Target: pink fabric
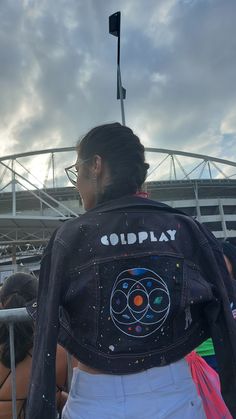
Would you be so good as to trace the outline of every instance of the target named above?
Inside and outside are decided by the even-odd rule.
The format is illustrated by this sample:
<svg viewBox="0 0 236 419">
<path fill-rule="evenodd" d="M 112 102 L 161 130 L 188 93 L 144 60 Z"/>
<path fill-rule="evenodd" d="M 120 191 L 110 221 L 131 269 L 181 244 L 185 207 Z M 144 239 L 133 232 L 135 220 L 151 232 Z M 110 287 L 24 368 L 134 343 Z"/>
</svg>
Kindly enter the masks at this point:
<svg viewBox="0 0 236 419">
<path fill-rule="evenodd" d="M 185 357 L 185 358 L 189 365 L 191 371 L 192 377 L 196 385 L 197 391 L 201 398 L 207 419 L 233 419 L 221 395 L 220 388 L 220 383 L 218 375 L 204 360 L 203 358 L 193 351 Z"/>
<path fill-rule="evenodd" d="M 138 191 L 135 193 L 135 197 L 136 196 L 144 198 L 148 198 L 149 196 L 150 195 L 146 192 L 142 191 Z"/>
</svg>

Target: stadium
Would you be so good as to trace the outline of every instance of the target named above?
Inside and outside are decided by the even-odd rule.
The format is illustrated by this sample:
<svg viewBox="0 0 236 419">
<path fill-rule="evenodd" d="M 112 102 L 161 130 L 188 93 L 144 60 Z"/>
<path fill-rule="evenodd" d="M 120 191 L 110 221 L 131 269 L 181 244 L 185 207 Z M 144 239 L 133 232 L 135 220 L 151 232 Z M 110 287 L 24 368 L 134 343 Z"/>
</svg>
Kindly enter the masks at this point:
<svg viewBox="0 0 236 419">
<path fill-rule="evenodd" d="M 0 284 L 10 274 L 14 271 L 29 271 L 38 274 L 41 255 L 53 231 L 63 222 L 72 217 L 76 217 L 83 213 L 82 205 L 77 191 L 69 182 L 64 169 L 75 161 L 75 147 L 64 147 L 14 154 L 0 158 Z M 227 239 L 236 245 L 236 163 L 231 161 L 198 154 L 172 150 L 153 148 L 146 148 L 146 159 L 150 166 L 149 172 L 144 188 L 149 195 L 151 199 L 157 200 L 179 209 L 197 219 L 208 227 L 219 240 Z"/>
</svg>

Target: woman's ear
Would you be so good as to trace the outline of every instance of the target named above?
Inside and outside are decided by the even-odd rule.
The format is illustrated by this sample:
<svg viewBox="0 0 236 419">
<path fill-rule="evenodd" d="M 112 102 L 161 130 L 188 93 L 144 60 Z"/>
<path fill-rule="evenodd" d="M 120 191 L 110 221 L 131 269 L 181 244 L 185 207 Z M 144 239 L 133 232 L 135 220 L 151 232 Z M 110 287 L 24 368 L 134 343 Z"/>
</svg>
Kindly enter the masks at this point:
<svg viewBox="0 0 236 419">
<path fill-rule="evenodd" d="M 106 162 L 102 157 L 98 155 L 94 155 L 90 169 L 91 176 L 96 186 L 96 190 L 100 193 L 103 192 L 105 186 L 107 186 L 110 182 L 110 171 Z"/>
<path fill-rule="evenodd" d="M 102 174 L 103 164 L 102 158 L 98 155 L 94 155 L 92 162 L 91 168 L 93 176 L 97 178 Z"/>
</svg>

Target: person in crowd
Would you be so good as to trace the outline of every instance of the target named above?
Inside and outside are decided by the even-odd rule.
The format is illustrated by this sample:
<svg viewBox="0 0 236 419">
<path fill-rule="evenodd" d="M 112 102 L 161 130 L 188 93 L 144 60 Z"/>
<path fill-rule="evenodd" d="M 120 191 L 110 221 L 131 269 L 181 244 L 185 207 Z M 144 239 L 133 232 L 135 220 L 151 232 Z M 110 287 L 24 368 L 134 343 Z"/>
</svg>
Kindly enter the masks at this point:
<svg viewBox="0 0 236 419">
<path fill-rule="evenodd" d="M 27 419 L 55 419 L 55 353 L 58 339 L 78 360 L 78 367 L 74 369 L 71 389 L 62 414 L 63 419 L 112 419 L 205 418 L 201 399 L 198 395 L 185 356 L 212 335 L 219 364 L 222 393 L 232 415 L 236 417 L 236 329 L 229 302 L 236 299 L 218 242 L 201 224 L 177 210 L 139 195 L 147 174 L 149 165 L 145 162 L 144 147 L 131 129 L 118 123 L 113 123 L 96 127 L 87 133 L 77 146 L 77 159 L 75 165 L 66 169 L 68 176 L 79 191 L 86 213 L 65 223 L 54 233 L 45 251 L 40 271 L 37 321 L 34 347 L 32 376 L 27 408 Z"/>
<path fill-rule="evenodd" d="M 230 275 L 232 279 L 236 280 L 236 248 L 233 244 L 226 240 L 222 244 L 223 251 L 224 255 L 225 262 Z"/>
<path fill-rule="evenodd" d="M 14 339 L 15 353 L 16 375 L 16 393 L 17 419 L 25 419 L 25 410 L 31 371 L 34 330 L 33 322 L 16 322 L 14 325 Z M 8 309 L 24 307 L 30 302 L 35 300 L 37 296 L 38 281 L 34 276 L 24 273 L 15 273 L 6 279 L 0 291 L 0 304 L 2 309 Z M 11 381 L 10 348 L 8 326 L 2 323 L 0 326 L 0 419 L 12 419 Z M 57 405 L 58 411 L 62 410 L 63 405 L 66 400 L 66 395 L 63 391 L 67 378 L 67 359 L 65 350 L 58 344 L 57 349 L 56 361 Z"/>
</svg>

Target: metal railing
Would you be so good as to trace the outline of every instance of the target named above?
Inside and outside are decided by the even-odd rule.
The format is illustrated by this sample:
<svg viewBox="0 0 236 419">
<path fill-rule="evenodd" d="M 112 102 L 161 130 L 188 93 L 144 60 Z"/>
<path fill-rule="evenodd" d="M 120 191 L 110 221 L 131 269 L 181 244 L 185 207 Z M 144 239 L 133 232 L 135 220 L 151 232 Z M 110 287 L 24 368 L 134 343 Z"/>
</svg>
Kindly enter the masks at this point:
<svg viewBox="0 0 236 419">
<path fill-rule="evenodd" d="M 16 375 L 15 358 L 14 335 L 14 323 L 19 322 L 32 321 L 32 320 L 27 311 L 26 308 L 19 308 L 15 309 L 0 309 L 0 323 L 4 323 L 8 324 L 9 331 L 10 345 L 11 372 L 11 377 L 12 399 L 12 418 L 17 419 L 16 393 Z"/>
<path fill-rule="evenodd" d="M 0 309 L 0 324 L 3 323 L 7 324 L 9 329 L 10 348 L 10 352 L 11 378 L 12 400 L 12 419 L 17 419 L 17 415 L 16 392 L 16 371 L 15 358 L 14 335 L 14 323 L 32 321 L 32 319 L 26 309 L 27 308 L 17 308 L 13 309 Z M 71 355 L 67 354 L 67 386 L 69 391 L 72 375 L 72 368 Z"/>
</svg>

